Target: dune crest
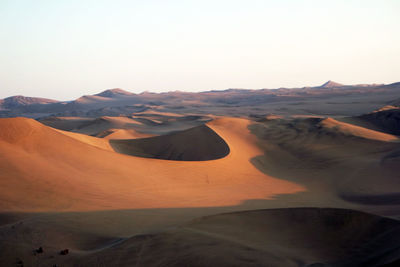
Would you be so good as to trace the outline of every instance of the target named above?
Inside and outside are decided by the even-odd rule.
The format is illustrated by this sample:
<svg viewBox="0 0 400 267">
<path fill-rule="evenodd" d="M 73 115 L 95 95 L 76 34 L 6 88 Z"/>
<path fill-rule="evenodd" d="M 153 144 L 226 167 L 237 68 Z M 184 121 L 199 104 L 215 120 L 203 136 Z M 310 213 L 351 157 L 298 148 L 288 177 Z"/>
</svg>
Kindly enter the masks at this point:
<svg viewBox="0 0 400 267">
<path fill-rule="evenodd" d="M 373 140 L 388 142 L 399 141 L 399 139 L 397 136 L 369 129 L 351 124 L 343 122 L 341 122 L 331 118 L 328 118 L 321 121 L 321 125 L 329 129 L 333 129 L 345 134 Z"/>
<path fill-rule="evenodd" d="M 55 129 L 57 131 L 67 136 L 84 143 L 99 148 L 110 151 L 114 151 L 109 143 L 110 142 L 106 139 L 95 137 L 90 136 L 83 134 L 66 131 Z"/>
<path fill-rule="evenodd" d="M 1 159 L 0 164 L 0 194 L 2 198 L 0 202 L 0 210 L 27 211 L 70 211 L 175 207 L 201 207 L 235 205 L 249 199 L 270 199 L 280 194 L 290 194 L 305 190 L 299 185 L 263 174 L 250 163 L 250 159 L 261 152 L 253 141 L 255 137 L 251 135 L 247 127 L 250 122 L 244 119 L 228 118 L 217 119 L 207 124 L 229 145 L 231 152 L 228 156 L 214 161 L 186 162 L 169 161 L 128 156 L 102 149 L 87 142 L 90 138 L 83 140 L 60 132 L 29 119 L 18 118 L 16 119 L 0 119 L 0 127 L 8 131 L 1 131 L 0 140 Z"/>
<path fill-rule="evenodd" d="M 134 139 L 151 137 L 154 135 L 139 132 L 133 129 L 110 129 L 102 132 L 96 135 L 97 137 L 102 138 L 107 140 L 116 139 Z"/>
</svg>

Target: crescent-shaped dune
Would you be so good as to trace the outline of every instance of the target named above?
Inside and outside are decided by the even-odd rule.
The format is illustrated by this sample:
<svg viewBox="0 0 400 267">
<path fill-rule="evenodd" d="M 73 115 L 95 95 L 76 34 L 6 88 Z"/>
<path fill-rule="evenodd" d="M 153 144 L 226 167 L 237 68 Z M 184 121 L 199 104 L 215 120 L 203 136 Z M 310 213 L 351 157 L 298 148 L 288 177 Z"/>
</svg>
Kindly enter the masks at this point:
<svg viewBox="0 0 400 267">
<path fill-rule="evenodd" d="M 305 190 L 302 186 L 263 174 L 250 163 L 251 158 L 262 153 L 255 144 L 255 138 L 247 128 L 249 121 L 244 119 L 224 118 L 206 124 L 226 142 L 231 152 L 225 157 L 217 160 L 194 162 L 170 161 L 135 157 L 124 155 L 95 146 L 82 137 L 76 138 L 41 124 L 31 119 L 19 118 L 11 119 L 0 119 L 0 170 L 0 210 L 20 211 L 81 210 L 128 209 L 139 208 L 190 207 L 235 205 L 249 199 L 268 199 L 280 194 L 291 194 Z M 196 139 L 186 138 L 185 142 L 196 142 Z"/>
</svg>

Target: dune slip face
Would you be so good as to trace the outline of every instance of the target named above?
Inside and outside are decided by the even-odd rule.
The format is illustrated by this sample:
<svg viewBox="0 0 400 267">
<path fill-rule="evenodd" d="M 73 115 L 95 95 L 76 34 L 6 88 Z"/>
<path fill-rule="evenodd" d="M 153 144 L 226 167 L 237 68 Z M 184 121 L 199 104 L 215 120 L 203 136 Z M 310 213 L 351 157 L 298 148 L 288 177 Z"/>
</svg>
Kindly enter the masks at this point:
<svg viewBox="0 0 400 267">
<path fill-rule="evenodd" d="M 170 160 L 193 161 L 198 161 L 213 160 L 225 157 L 229 154 L 229 148 L 225 141 L 206 125 L 203 125 L 183 131 L 161 136 L 140 139 L 118 140 L 110 140 L 110 144 L 115 151 L 124 154 L 142 157 L 151 158 Z"/>
</svg>

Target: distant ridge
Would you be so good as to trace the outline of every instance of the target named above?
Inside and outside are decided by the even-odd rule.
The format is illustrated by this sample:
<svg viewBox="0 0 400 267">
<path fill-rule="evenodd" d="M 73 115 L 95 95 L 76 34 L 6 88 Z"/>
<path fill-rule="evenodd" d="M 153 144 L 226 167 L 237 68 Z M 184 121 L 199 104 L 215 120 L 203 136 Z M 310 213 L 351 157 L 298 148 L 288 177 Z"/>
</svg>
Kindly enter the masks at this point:
<svg viewBox="0 0 400 267">
<path fill-rule="evenodd" d="M 102 92 L 98 94 L 95 94 L 95 96 L 108 97 L 112 98 L 113 97 L 123 96 L 134 95 L 134 93 L 129 92 L 119 88 L 114 88 L 116 89 L 109 89 Z"/>
<path fill-rule="evenodd" d="M 298 112 L 299 107 L 306 114 L 320 114 L 324 115 L 328 112 L 337 112 L 333 105 L 340 105 L 340 114 L 354 116 L 366 113 L 388 104 L 399 105 L 400 93 L 400 82 L 387 85 L 368 84 L 354 85 L 343 85 L 332 81 L 328 81 L 322 85 L 298 88 L 258 89 L 233 89 L 192 92 L 173 91 L 165 92 L 149 92 L 137 93 L 126 91 L 120 88 L 110 89 L 90 95 L 85 95 L 77 99 L 68 101 L 58 101 L 20 96 L 0 100 L 0 117 L 15 117 L 22 116 L 36 118 L 51 116 L 67 116 L 90 117 L 129 115 L 151 108 L 155 108 L 164 112 L 179 113 L 189 112 L 199 114 L 203 114 L 212 110 L 231 115 L 266 114 L 272 113 L 281 115 Z M 373 97 L 379 95 L 381 100 L 371 106 L 366 97 Z M 296 105 L 286 106 L 283 110 L 279 105 L 284 102 L 288 103 L 293 101 L 299 101 Z M 310 103 L 325 98 L 325 102 L 321 102 L 324 107 L 319 108 Z M 341 100 L 344 94 L 348 98 L 345 103 Z M 353 104 L 349 99 L 354 99 Z M 308 108 L 305 104 L 311 104 Z M 358 98 L 362 96 L 362 101 Z"/>
<path fill-rule="evenodd" d="M 328 81 L 319 87 L 324 88 L 330 88 L 339 87 L 343 87 L 344 85 L 330 80 Z"/>
<path fill-rule="evenodd" d="M 18 96 L 14 96 L 8 97 L 0 101 L 0 106 L 4 107 L 5 108 L 15 108 L 20 106 L 24 106 L 36 104 L 45 104 L 56 103 L 60 101 L 50 99 L 33 97 L 27 97 L 20 95 L 16 95 Z"/>
</svg>

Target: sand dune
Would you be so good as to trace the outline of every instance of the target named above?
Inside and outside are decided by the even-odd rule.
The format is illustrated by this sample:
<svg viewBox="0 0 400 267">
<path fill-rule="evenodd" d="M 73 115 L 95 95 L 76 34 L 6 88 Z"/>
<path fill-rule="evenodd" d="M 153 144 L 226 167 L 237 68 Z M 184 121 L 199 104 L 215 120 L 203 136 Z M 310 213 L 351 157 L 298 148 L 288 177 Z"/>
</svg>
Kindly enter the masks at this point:
<svg viewBox="0 0 400 267">
<path fill-rule="evenodd" d="M 133 129 L 108 129 L 110 130 L 103 131 L 96 135 L 96 137 L 103 138 L 108 140 L 115 139 L 133 139 L 151 137 L 153 136 L 150 134 L 142 133 L 137 131 Z"/>
<path fill-rule="evenodd" d="M 113 89 L 67 102 L 17 96 L 0 100 L 0 117 L 24 116 L 41 119 L 37 121 L 24 118 L 0 119 L 0 266 L 303 266 L 398 266 L 400 259 L 400 186 L 399 182 L 400 160 L 400 134 L 399 83 L 387 85 L 343 85 L 330 81 L 321 86 L 292 89 L 260 90 L 233 89 L 195 93 L 179 92 L 134 94 L 120 89 Z M 69 255 L 59 255 L 63 249 L 69 249 Z M 40 247 L 44 249 L 43 253 L 34 252 Z M 215 114 L 237 117 L 221 117 Z"/>
<path fill-rule="evenodd" d="M 133 129 L 137 126 L 142 124 L 141 123 L 134 119 L 127 117 L 115 117 L 103 116 L 87 123 L 87 124 L 82 125 L 78 128 L 74 129 L 75 132 L 84 133 L 82 134 L 92 135 L 94 136 L 104 131 L 106 131 L 112 129 Z"/>
<path fill-rule="evenodd" d="M 112 123 L 125 125 L 128 124 L 136 124 L 140 125 L 141 123 L 130 117 L 123 117 L 125 116 L 116 117 L 104 116 L 100 118 L 108 121 Z"/>
<path fill-rule="evenodd" d="M 400 144 L 396 142 L 388 142 L 385 134 L 344 124 L 338 123 L 334 120 L 323 120 L 316 118 L 309 119 L 277 120 L 254 124 L 250 126 L 251 131 L 259 137 L 259 145 L 264 149 L 264 155 L 252 159 L 253 164 L 267 174 L 305 185 L 308 190 L 304 193 L 280 198 L 287 206 L 288 202 L 302 206 L 337 207 L 354 208 L 384 215 L 399 216 L 398 205 L 391 202 L 393 195 L 400 191 L 398 180 L 399 165 L 396 165 L 396 154 L 400 149 Z M 361 201 L 370 197 L 379 201 Z M 280 208 L 281 203 L 275 202 Z"/>
<path fill-rule="evenodd" d="M 399 259 L 398 242 L 400 235 L 400 225 L 398 221 L 350 210 L 334 209 L 299 208 L 291 209 L 260 210 L 216 215 L 197 219 L 181 227 L 167 232 L 135 236 L 112 247 L 80 259 L 81 266 L 88 265 L 96 265 L 99 261 L 107 266 L 115 265 L 120 266 L 275 266 L 331 266 L 380 266 Z"/>
<path fill-rule="evenodd" d="M 388 207 L 394 194 L 400 190 L 397 180 L 397 153 L 400 149 L 399 142 L 391 142 L 393 136 L 329 119 L 312 118 L 288 120 L 284 119 L 253 123 L 246 119 L 218 118 L 202 127 L 165 136 L 133 140 L 113 140 L 110 147 L 108 140 L 52 129 L 32 120 L 19 118 L 1 120 L 1 127 L 8 130 L 0 132 L 2 179 L 3 199 L 0 203 L 2 210 L 89 210 L 125 208 L 182 207 L 182 202 L 189 207 L 234 205 L 250 199 L 273 199 L 277 194 L 298 193 L 285 197 L 279 196 L 280 201 L 263 202 L 264 207 L 280 207 L 308 205 L 357 208 L 382 214 L 396 214 L 396 206 Z M 178 162 L 130 156 L 116 153 L 114 149 L 133 155 L 168 159 L 193 160 L 215 159 L 219 155 L 220 159 L 200 162 Z M 225 146 L 214 146 L 221 136 L 230 149 L 227 157 Z M 372 201 L 362 201 L 369 197 L 377 199 L 378 208 Z M 248 126 L 256 136 L 249 134 Z M 216 133 L 211 135 L 209 129 Z M 29 191 L 36 194 L 25 194 Z"/>
<path fill-rule="evenodd" d="M 0 127 L 5 130 L 0 132 L 1 167 L 0 180 L 1 210 L 23 210 L 28 211 L 51 210 L 83 210 L 176 207 L 221 206 L 238 204 L 244 200 L 272 198 L 279 194 L 289 194 L 305 190 L 301 186 L 266 175 L 254 167 L 249 160 L 261 153 L 248 130 L 249 120 L 226 118 L 213 121 L 207 125 L 224 139 L 230 148 L 230 155 L 218 160 L 199 162 L 179 162 L 133 157 L 105 150 L 73 138 L 30 119 L 0 119 Z"/>
<path fill-rule="evenodd" d="M 328 118 L 321 121 L 321 125 L 329 129 L 334 130 L 347 135 L 351 135 L 363 138 L 380 141 L 399 141 L 399 138 L 397 136 L 373 130 L 358 126 L 343 122 L 341 122 L 331 118 Z"/>
<path fill-rule="evenodd" d="M 1 266 L 12 266 L 20 259 L 27 266 L 109 266 L 380 266 L 398 261 L 399 257 L 398 241 L 400 237 L 400 225 L 399 221 L 352 210 L 317 208 L 288 208 L 226 213 L 197 218 L 180 225 L 171 222 L 178 216 L 189 219 L 193 208 L 180 212 L 176 210 L 153 211 L 119 211 L 72 213 L 8 214 L 1 214 L 0 222 L 7 218 L 7 224 L 0 224 L 0 233 L 3 243 L 0 259 Z M 45 253 L 34 255 L 32 249 L 43 246 Z M 67 257 L 59 255 L 59 250 L 69 248 L 70 253 Z M 123 231 L 132 233 L 127 236 L 121 235 Z"/>
<path fill-rule="evenodd" d="M 86 144 L 99 148 L 110 151 L 114 151 L 114 150 L 107 139 L 106 139 L 95 137 L 90 136 L 83 134 L 55 129 L 59 132 L 67 136 Z"/>
<path fill-rule="evenodd" d="M 52 116 L 50 117 L 49 117 L 38 119 L 38 121 L 50 127 L 66 131 L 70 131 L 78 128 L 86 124 L 95 120 L 94 118 L 76 117 L 58 117 Z"/>
<path fill-rule="evenodd" d="M 387 105 L 383 107 L 378 109 L 378 110 L 371 112 L 374 113 L 384 111 L 391 110 L 395 110 L 400 109 L 400 107 L 392 105 Z"/>
<path fill-rule="evenodd" d="M 357 117 L 360 121 L 371 124 L 381 131 L 392 134 L 400 135 L 400 108 L 392 106 L 386 106 L 374 112 Z"/>
<path fill-rule="evenodd" d="M 203 125 L 186 130 L 166 135 L 141 139 L 119 140 L 110 140 L 110 144 L 115 151 L 129 155 L 152 158 L 171 160 L 193 161 L 212 160 L 222 158 L 229 154 L 229 148 L 225 141 L 207 126 Z"/>
<path fill-rule="evenodd" d="M 130 129 L 138 125 L 141 125 L 141 123 L 129 117 L 116 117 L 104 116 L 100 118 L 71 117 L 50 117 L 39 119 L 40 122 L 48 126 L 58 129 L 67 131 L 71 131 L 85 134 L 90 135 L 95 135 L 100 133 L 106 131 L 113 129 Z"/>
<path fill-rule="evenodd" d="M 171 129 L 177 125 L 190 126 L 201 121 L 203 117 L 169 116 L 149 114 L 141 116 L 142 121 L 128 117 L 109 117 L 83 122 L 88 133 L 105 129 L 102 138 L 58 130 L 26 118 L 0 119 L 0 265 L 11 266 L 23 259 L 24 265 L 49 266 L 193 266 L 323 266 L 378 266 L 391 263 L 399 259 L 398 241 L 400 237 L 399 221 L 350 210 L 295 207 L 335 207 L 357 209 L 400 219 L 398 196 L 400 189 L 398 181 L 400 143 L 397 136 L 330 118 L 278 118 L 253 121 L 238 118 L 216 117 L 202 126 L 155 137 L 132 140 L 115 140 L 119 138 L 137 138 L 137 127 L 152 129 L 144 120 L 160 120 L 165 129 Z M 275 208 L 268 210 L 229 213 L 199 218 L 187 223 L 188 219 L 211 214 L 257 208 Z M 69 127 L 83 123 L 79 118 L 68 118 Z M 33 255 L 32 251 L 42 245 L 46 252 L 42 255 Z M 59 250 L 70 248 L 70 256 L 59 256 Z M 115 149 L 129 154 L 116 153 Z M 107 128 L 115 125 L 123 128 Z"/>
<path fill-rule="evenodd" d="M 149 112 L 137 113 L 132 116 L 105 116 L 98 118 L 66 117 L 50 117 L 39 119 L 40 122 L 48 126 L 62 130 L 71 131 L 94 136 L 104 136 L 109 135 L 110 131 L 115 132 L 115 129 L 120 129 L 119 133 L 115 133 L 116 139 L 121 139 L 125 134 L 127 140 L 131 134 L 135 138 L 142 137 L 140 138 L 156 135 L 161 135 L 176 131 L 188 129 L 197 126 L 202 125 L 211 120 L 211 116 L 199 115 L 181 115 L 170 113 L 150 111 Z M 128 132 L 122 131 L 127 130 Z"/>
<path fill-rule="evenodd" d="M 184 130 L 194 127 L 202 125 L 212 119 L 211 116 L 205 115 L 199 115 L 191 114 L 181 115 L 173 113 L 167 112 L 163 112 L 151 110 L 147 110 L 144 112 L 136 113 L 131 117 L 143 124 L 141 126 L 136 128 L 137 130 L 155 135 L 162 135 L 177 131 Z"/>
<path fill-rule="evenodd" d="M 155 115 L 162 116 L 177 117 L 181 117 L 186 116 L 181 114 L 170 112 L 164 112 L 161 110 L 157 110 L 151 109 L 153 110 L 148 110 L 141 112 L 135 113 L 136 116 L 142 116 Z"/>
</svg>

